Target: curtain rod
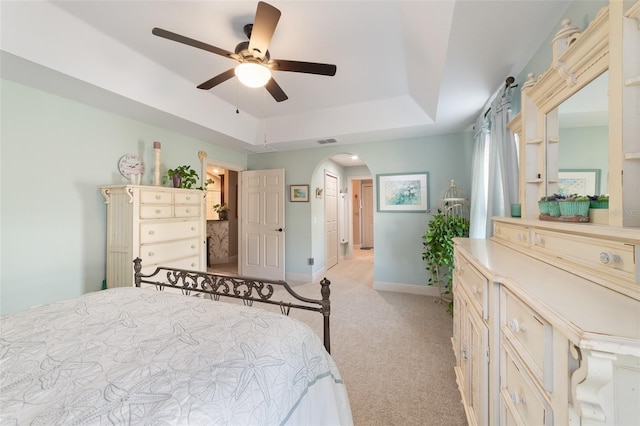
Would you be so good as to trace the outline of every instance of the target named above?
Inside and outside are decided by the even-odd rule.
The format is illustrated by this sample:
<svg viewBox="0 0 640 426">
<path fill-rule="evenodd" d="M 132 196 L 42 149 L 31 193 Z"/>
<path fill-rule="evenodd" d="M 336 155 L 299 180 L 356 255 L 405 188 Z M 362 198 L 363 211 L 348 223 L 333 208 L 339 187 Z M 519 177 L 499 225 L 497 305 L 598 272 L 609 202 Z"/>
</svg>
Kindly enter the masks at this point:
<svg viewBox="0 0 640 426">
<path fill-rule="evenodd" d="M 513 88 L 518 86 L 516 83 L 514 86 L 515 78 L 512 76 L 508 76 L 505 81 L 505 89 L 510 87 Z M 490 106 L 484 114 L 483 117 L 486 118 L 486 116 L 490 113 L 491 109 L 491 107 Z"/>
</svg>

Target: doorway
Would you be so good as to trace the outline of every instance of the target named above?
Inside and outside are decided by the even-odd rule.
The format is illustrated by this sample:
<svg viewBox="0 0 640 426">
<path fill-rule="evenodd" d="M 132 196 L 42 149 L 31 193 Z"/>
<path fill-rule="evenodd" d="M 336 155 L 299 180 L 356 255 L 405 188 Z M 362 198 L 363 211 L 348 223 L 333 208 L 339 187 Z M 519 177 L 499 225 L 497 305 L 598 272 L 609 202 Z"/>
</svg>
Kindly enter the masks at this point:
<svg viewBox="0 0 640 426">
<path fill-rule="evenodd" d="M 351 207 L 351 227 L 353 231 L 352 240 L 354 243 L 353 248 L 355 254 L 355 250 L 368 250 L 373 251 L 374 245 L 374 202 L 373 181 L 370 176 L 350 177 Z"/>
<path fill-rule="evenodd" d="M 329 269 L 338 263 L 338 202 L 338 177 L 335 175 L 325 170 L 324 179 L 324 184 L 325 200 L 324 204 L 325 210 L 325 239 L 326 261 L 326 269 Z"/>
</svg>

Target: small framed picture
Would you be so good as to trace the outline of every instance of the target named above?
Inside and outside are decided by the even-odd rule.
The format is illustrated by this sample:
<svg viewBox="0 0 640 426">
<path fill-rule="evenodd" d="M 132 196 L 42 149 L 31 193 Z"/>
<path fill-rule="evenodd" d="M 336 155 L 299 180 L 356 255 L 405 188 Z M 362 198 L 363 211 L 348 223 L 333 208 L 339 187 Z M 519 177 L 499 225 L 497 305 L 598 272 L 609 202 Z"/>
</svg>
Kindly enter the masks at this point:
<svg viewBox="0 0 640 426">
<path fill-rule="evenodd" d="M 290 202 L 309 202 L 309 185 L 290 185 Z"/>
</svg>

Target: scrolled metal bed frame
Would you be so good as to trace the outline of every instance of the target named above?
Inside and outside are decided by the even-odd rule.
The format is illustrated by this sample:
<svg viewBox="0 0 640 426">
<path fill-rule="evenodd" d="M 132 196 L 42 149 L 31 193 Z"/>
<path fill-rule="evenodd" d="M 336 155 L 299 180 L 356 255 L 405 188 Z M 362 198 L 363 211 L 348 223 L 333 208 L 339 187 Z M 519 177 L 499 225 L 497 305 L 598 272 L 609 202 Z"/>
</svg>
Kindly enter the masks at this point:
<svg viewBox="0 0 640 426">
<path fill-rule="evenodd" d="M 320 281 L 322 300 L 307 298 L 298 294 L 284 281 L 274 281 L 255 278 L 209 273 L 205 272 L 165 267 L 158 267 L 150 274 L 142 274 L 141 258 L 135 258 L 134 263 L 134 278 L 136 287 L 141 287 L 141 284 L 150 284 L 160 291 L 167 287 L 181 290 L 183 294 L 189 295 L 193 292 L 211 295 L 214 300 L 219 300 L 220 296 L 242 299 L 245 305 L 250 306 L 255 302 L 265 303 L 280 306 L 281 313 L 288 316 L 291 308 L 313 311 L 321 313 L 324 319 L 323 336 L 325 349 L 330 353 L 330 287 L 330 281 L 325 278 Z M 274 293 L 274 285 L 284 288 L 293 298 L 305 304 L 270 300 Z"/>
</svg>

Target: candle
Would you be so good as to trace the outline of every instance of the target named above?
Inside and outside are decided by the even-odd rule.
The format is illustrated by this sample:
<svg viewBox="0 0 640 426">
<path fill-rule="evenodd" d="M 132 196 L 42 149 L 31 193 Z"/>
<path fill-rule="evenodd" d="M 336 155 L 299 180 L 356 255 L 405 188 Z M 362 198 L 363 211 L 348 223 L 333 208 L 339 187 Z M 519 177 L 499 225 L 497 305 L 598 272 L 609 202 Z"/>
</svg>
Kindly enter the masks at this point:
<svg viewBox="0 0 640 426">
<path fill-rule="evenodd" d="M 156 142 L 153 143 L 153 148 L 156 149 L 160 149 L 161 147 L 161 143 L 156 141 Z"/>
</svg>

